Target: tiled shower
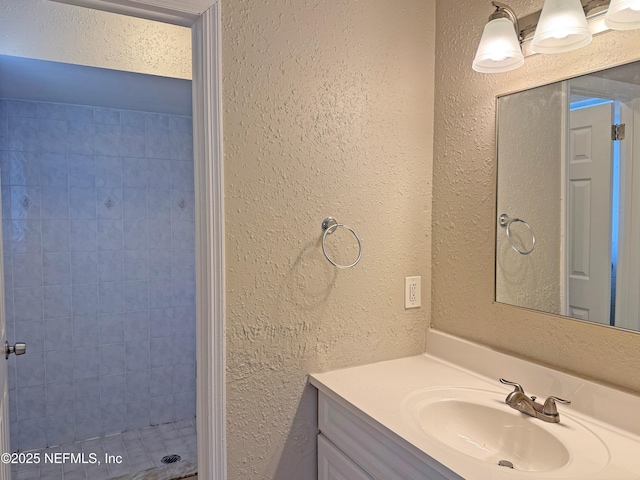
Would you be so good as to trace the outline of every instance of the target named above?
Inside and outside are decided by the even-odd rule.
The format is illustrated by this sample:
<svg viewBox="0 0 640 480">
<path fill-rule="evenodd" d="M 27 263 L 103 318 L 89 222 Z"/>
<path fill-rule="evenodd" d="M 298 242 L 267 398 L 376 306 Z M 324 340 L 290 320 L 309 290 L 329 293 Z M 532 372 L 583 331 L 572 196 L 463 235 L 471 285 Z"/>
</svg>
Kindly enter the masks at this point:
<svg viewBox="0 0 640 480">
<path fill-rule="evenodd" d="M 195 246 L 192 129 L 192 117 L 87 106 L 0 99 L 0 167 L 2 171 L 2 223 L 8 342 L 26 341 L 27 354 L 9 359 L 9 377 L 12 451 L 24 451 L 58 445 L 195 417 Z"/>
</svg>

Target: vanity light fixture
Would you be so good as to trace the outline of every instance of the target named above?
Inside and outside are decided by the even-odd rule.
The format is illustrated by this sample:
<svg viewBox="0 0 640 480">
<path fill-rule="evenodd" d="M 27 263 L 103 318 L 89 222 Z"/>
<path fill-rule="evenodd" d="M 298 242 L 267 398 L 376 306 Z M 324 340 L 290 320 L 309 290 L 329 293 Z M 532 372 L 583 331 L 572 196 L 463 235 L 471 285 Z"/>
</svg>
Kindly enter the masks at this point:
<svg viewBox="0 0 640 480">
<path fill-rule="evenodd" d="M 605 16 L 605 25 L 609 28 L 615 30 L 628 30 L 640 28 L 640 0 L 612 0 Z"/>
<path fill-rule="evenodd" d="M 495 9 L 485 26 L 473 63 L 473 70 L 483 73 L 498 73 L 510 71 L 524 64 L 524 57 L 537 53 L 545 54 L 567 52 L 590 44 L 593 35 L 610 29 L 615 30 L 640 29 L 640 0 L 544 0 L 543 9 L 518 19 L 511 7 L 496 1 L 490 2 Z"/>
<path fill-rule="evenodd" d="M 581 0 L 545 0 L 531 46 L 533 52 L 551 54 L 571 51 L 585 46 L 591 42 L 592 34 L 589 28 Z"/>
<path fill-rule="evenodd" d="M 484 29 L 472 67 L 476 71 L 483 73 L 497 73 L 506 72 L 517 68 L 524 64 L 524 57 L 520 45 L 518 21 L 516 15 L 508 6 L 495 1 L 490 2 L 497 9 L 491 15 Z"/>
</svg>

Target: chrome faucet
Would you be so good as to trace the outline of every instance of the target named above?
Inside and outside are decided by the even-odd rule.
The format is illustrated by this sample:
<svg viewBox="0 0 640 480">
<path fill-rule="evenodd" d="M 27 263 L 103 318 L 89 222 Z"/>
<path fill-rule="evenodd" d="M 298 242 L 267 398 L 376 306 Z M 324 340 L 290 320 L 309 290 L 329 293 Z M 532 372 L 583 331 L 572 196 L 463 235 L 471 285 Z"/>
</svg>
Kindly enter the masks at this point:
<svg viewBox="0 0 640 480">
<path fill-rule="evenodd" d="M 564 404 L 569 404 L 572 402 L 553 396 L 549 396 L 543 404 L 537 402 L 535 396 L 528 397 L 524 392 L 523 388 L 519 384 L 500 378 L 500 382 L 514 387 L 514 391 L 506 396 L 505 403 L 511 407 L 523 413 L 542 420 L 546 422 L 559 423 L 560 419 L 556 404 L 556 402 Z"/>
</svg>

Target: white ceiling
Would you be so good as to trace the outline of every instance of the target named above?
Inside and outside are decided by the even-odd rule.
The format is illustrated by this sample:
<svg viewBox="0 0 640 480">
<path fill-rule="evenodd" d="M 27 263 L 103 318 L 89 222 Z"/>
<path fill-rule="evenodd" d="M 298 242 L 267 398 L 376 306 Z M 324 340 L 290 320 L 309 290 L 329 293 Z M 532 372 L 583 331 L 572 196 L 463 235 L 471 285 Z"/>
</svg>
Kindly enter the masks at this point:
<svg viewBox="0 0 640 480">
<path fill-rule="evenodd" d="M 6 98 L 57 103 L 63 103 L 183 115 L 191 115 L 191 81 L 187 80 L 163 77 L 47 61 L 0 55 L 0 98 Z"/>
</svg>

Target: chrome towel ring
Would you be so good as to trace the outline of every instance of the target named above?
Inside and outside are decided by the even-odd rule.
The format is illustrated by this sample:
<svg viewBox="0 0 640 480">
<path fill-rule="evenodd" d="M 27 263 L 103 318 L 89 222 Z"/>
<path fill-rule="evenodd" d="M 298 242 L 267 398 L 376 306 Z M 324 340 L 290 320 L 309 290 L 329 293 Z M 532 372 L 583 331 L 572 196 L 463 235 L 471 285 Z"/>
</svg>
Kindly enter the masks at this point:
<svg viewBox="0 0 640 480">
<path fill-rule="evenodd" d="M 332 217 L 326 217 L 322 223 L 322 228 L 324 232 L 322 239 L 322 248 L 324 256 L 331 264 L 340 269 L 345 269 L 353 267 L 359 262 L 362 256 L 362 246 L 361 241 L 357 233 L 350 227 L 344 224 L 340 224 Z M 332 260 L 327 253 L 325 246 L 326 238 L 328 234 L 332 234 L 339 227 L 345 228 L 353 234 L 358 244 L 358 255 L 355 261 L 348 265 L 341 265 Z"/>
<path fill-rule="evenodd" d="M 506 214 L 502 213 L 499 218 L 499 223 L 502 227 L 506 227 L 506 235 L 509 242 L 514 251 L 522 255 L 527 255 L 533 252 L 536 244 L 536 238 L 532 228 L 527 222 L 519 218 L 511 218 Z M 512 224 L 518 222 L 523 223 L 529 230 L 531 234 L 532 238 L 532 247 L 528 250 L 521 250 L 512 242 L 510 228 Z"/>
</svg>

